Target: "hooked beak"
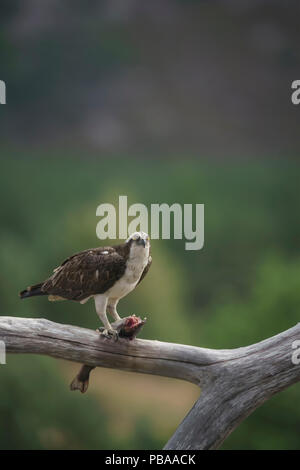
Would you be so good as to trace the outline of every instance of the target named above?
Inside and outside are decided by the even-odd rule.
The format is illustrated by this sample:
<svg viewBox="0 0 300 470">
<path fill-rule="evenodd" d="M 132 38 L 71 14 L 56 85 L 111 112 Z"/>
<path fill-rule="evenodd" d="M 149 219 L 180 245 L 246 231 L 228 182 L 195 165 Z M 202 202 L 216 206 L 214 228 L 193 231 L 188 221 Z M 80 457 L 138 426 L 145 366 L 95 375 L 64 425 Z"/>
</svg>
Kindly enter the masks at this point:
<svg viewBox="0 0 300 470">
<path fill-rule="evenodd" d="M 138 245 L 143 245 L 145 249 L 145 247 L 146 243 L 144 239 L 140 238 L 137 242 Z"/>
</svg>

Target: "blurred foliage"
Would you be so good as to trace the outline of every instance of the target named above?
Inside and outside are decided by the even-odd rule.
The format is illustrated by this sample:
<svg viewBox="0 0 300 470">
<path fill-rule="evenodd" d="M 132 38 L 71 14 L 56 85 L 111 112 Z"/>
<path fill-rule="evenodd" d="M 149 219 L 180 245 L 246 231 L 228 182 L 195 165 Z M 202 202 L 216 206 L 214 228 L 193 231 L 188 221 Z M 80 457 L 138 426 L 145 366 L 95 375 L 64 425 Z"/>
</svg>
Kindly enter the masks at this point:
<svg viewBox="0 0 300 470">
<path fill-rule="evenodd" d="M 128 195 L 128 204 L 139 202 L 149 205 L 156 202 L 205 203 L 205 247 L 199 251 L 185 251 L 184 240 L 152 240 L 153 267 L 140 287 L 120 303 L 119 310 L 122 315 L 133 313 L 149 318 L 143 333 L 144 337 L 216 348 L 238 347 L 259 341 L 297 323 L 300 306 L 300 258 L 299 254 L 300 222 L 297 216 L 299 204 L 299 166 L 287 161 L 267 163 L 261 162 L 214 164 L 189 160 L 144 161 L 116 158 L 113 165 L 107 160 L 83 159 L 75 155 L 45 154 L 41 165 L 37 155 L 2 148 L 1 177 L 1 233 L 0 252 L 1 266 L 0 299 L 2 315 L 39 316 L 64 323 L 96 328 L 98 321 L 92 300 L 84 306 L 69 302 L 49 303 L 43 297 L 20 302 L 17 294 L 23 288 L 46 278 L 63 259 L 74 252 L 102 244 L 96 237 L 96 207 L 103 202 L 116 203 L 119 195 Z M 140 416 L 124 438 L 110 431 L 109 414 L 101 403 L 101 389 L 97 402 L 93 393 L 83 397 L 70 393 L 53 360 L 47 358 L 9 357 L 7 366 L 1 366 L 0 407 L 4 425 L 0 430 L 1 448 L 161 448 L 169 436 L 156 435 L 148 418 Z M 295 386 L 273 398 L 245 421 L 225 442 L 224 448 L 299 448 L 300 413 L 296 405 L 299 387 Z"/>
<path fill-rule="evenodd" d="M 256 155 L 272 158 L 299 155 L 299 114 L 291 105 L 290 94 L 292 81 L 298 77 L 300 30 L 298 26 L 300 3 L 294 0 L 285 3 L 274 0 L 270 9 L 267 0 L 241 2 L 190 0 L 140 2 L 139 0 L 115 1 L 54 0 L 42 3 L 38 0 L 2 0 L 0 4 L 0 50 L 1 78 L 7 85 L 7 106 L 0 111 L 0 141 L 55 148 L 67 145 L 81 145 L 82 149 L 95 148 L 110 156 L 119 152 L 152 157 L 189 153 L 207 155 L 214 158 L 252 158 Z"/>
<path fill-rule="evenodd" d="M 71 253 L 102 244 L 96 237 L 96 207 L 103 202 L 117 203 L 119 195 L 128 195 L 128 203 L 205 203 L 205 245 L 202 251 L 185 251 L 183 240 L 152 240 L 153 266 L 145 281 L 119 305 L 121 315 L 133 313 L 148 317 L 143 337 L 218 348 L 238 347 L 261 340 L 295 324 L 300 305 L 299 272 L 300 268 L 299 165 L 285 157 L 299 154 L 299 113 L 290 104 L 290 83 L 297 77 L 299 60 L 298 3 L 292 2 L 292 9 L 277 0 L 271 9 L 263 2 L 247 2 L 246 9 L 235 2 L 205 2 L 198 0 L 178 0 L 174 2 L 105 2 L 74 0 L 47 2 L 2 0 L 0 7 L 0 49 L 1 77 L 7 84 L 7 105 L 0 108 L 1 171 L 0 294 L 1 315 L 44 317 L 55 321 L 95 328 L 99 323 L 92 300 L 84 306 L 69 302 L 51 303 L 40 297 L 21 302 L 17 294 L 23 288 L 46 278 Z M 2 419 L 0 430 L 0 447 L 4 449 L 55 448 L 161 448 L 170 436 L 164 422 L 159 433 L 150 415 L 153 403 L 145 402 L 145 413 L 132 413 L 131 421 L 112 428 L 108 402 L 113 406 L 111 395 L 101 390 L 81 396 L 69 392 L 64 374 L 52 358 L 9 356 L 7 366 L 0 366 L 0 412 Z M 300 413 L 297 408 L 298 386 L 294 386 L 269 401 L 246 420 L 225 442 L 224 448 L 299 448 Z M 49 152 L 49 148 L 78 148 L 85 152 Z M 182 391 L 174 381 L 175 407 L 180 400 Z M 132 158 L 126 152 L 134 155 L 155 156 L 155 160 Z M 212 163 L 203 159 L 204 154 L 220 158 Z M 265 155 L 269 162 L 255 161 L 254 155 Z M 98 154 L 86 155 L 86 148 L 98 150 Z M 29 151 L 32 147 L 40 149 L 39 154 Z"/>
<path fill-rule="evenodd" d="M 2 422 L 0 429 L 0 449 L 109 449 L 116 448 L 121 449 L 142 447 L 145 441 L 153 448 L 157 447 L 157 442 L 151 431 L 151 423 L 144 419 L 137 423 L 132 433 L 125 439 L 110 431 L 108 414 L 105 410 L 93 396 L 86 397 L 70 392 L 58 372 L 52 359 L 41 357 L 23 357 L 9 356 L 8 365 L 1 367 L 0 411 Z"/>
</svg>

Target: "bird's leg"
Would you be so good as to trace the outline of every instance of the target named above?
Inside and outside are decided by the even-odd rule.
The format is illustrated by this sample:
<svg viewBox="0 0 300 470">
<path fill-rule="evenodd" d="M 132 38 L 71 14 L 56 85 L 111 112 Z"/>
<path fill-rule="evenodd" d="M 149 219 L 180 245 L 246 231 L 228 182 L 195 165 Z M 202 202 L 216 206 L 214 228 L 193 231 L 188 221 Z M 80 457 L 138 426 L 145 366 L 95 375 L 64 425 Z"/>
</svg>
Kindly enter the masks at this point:
<svg viewBox="0 0 300 470">
<path fill-rule="evenodd" d="M 96 311 L 104 326 L 104 329 L 99 329 L 99 330 L 104 337 L 108 338 L 112 338 L 116 341 L 118 338 L 118 332 L 114 329 L 112 327 L 110 323 L 107 318 L 106 312 L 107 304 L 107 297 L 104 295 L 99 294 L 94 296 L 95 301 L 95 305 Z"/>
<path fill-rule="evenodd" d="M 107 308 L 107 312 L 112 316 L 115 321 L 121 320 L 121 318 L 117 312 L 116 307 L 118 303 L 118 299 L 109 299 L 108 301 Z"/>
</svg>

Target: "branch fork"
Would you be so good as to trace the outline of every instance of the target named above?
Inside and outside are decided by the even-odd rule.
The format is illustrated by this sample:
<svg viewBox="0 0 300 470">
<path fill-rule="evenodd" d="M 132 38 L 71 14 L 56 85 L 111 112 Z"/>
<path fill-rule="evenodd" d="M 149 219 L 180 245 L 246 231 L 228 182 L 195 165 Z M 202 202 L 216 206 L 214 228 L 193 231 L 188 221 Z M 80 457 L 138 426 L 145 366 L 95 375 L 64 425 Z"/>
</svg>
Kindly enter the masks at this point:
<svg viewBox="0 0 300 470">
<path fill-rule="evenodd" d="M 249 346 L 226 350 L 217 350 L 179 344 L 137 339 L 130 341 L 124 338 L 117 342 L 106 339 L 94 331 L 74 326 L 63 325 L 42 319 L 36 319 L 9 317 L 0 317 L 0 340 L 5 342 L 7 353 L 25 353 L 40 354 L 85 364 L 90 370 L 85 369 L 77 375 L 79 383 L 77 390 L 86 391 L 89 371 L 97 366 L 176 378 L 191 382 L 201 387 L 201 395 L 166 445 L 164 449 L 189 450 L 218 448 L 230 433 L 253 411 L 272 396 L 300 380 L 300 365 L 293 364 L 292 357 L 294 352 L 293 343 L 300 338 L 300 324 L 275 336 Z"/>
</svg>

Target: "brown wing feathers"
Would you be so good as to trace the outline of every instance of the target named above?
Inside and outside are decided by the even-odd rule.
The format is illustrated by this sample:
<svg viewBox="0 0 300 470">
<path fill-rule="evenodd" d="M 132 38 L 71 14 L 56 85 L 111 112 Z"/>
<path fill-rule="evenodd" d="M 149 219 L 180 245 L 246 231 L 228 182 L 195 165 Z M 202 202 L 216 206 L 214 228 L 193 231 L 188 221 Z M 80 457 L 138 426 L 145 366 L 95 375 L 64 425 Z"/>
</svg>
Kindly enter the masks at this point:
<svg viewBox="0 0 300 470">
<path fill-rule="evenodd" d="M 116 281 L 121 278 L 125 271 L 130 248 L 130 242 L 112 247 L 103 247 L 86 250 L 75 254 L 68 258 L 58 267 L 54 271 L 52 275 L 44 282 L 31 286 L 24 290 L 19 294 L 22 299 L 33 296 L 42 295 L 50 295 L 49 299 L 64 299 L 80 301 L 92 295 L 104 293 L 108 289 L 113 286 Z M 142 274 L 139 283 L 143 280 L 151 265 L 152 259 L 150 255 L 149 261 Z"/>
<path fill-rule="evenodd" d="M 20 293 L 20 297 L 24 298 L 36 295 L 47 295 L 58 296 L 67 299 L 81 301 L 91 295 L 105 292 L 109 288 L 124 274 L 129 250 L 124 244 L 114 247 L 104 247 L 87 250 L 76 254 L 65 260 L 59 267 L 55 269 L 53 275 L 44 282 L 28 288 Z"/>
<path fill-rule="evenodd" d="M 148 272 L 151 266 L 152 262 L 152 258 L 153 257 L 149 256 L 148 263 L 144 269 L 144 270 L 138 282 L 138 284 L 142 281 Z"/>
</svg>

